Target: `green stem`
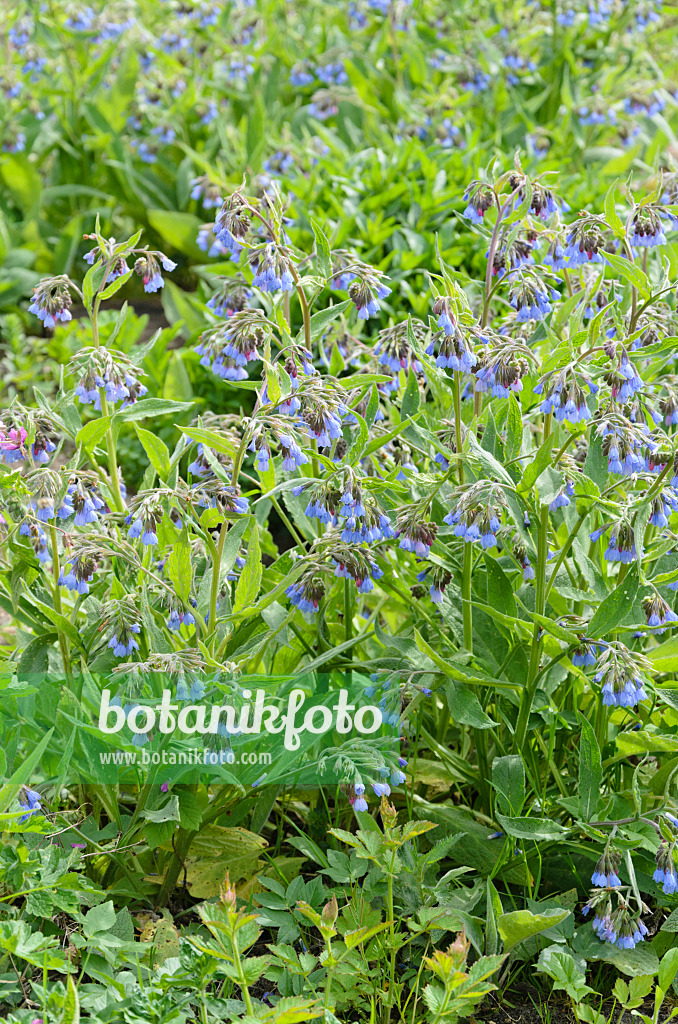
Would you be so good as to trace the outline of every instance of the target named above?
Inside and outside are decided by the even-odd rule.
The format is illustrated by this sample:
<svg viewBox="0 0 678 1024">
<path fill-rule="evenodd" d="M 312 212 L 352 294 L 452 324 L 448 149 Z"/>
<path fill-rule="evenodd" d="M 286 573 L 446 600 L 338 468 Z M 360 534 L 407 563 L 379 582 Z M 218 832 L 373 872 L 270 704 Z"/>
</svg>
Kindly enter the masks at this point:
<svg viewBox="0 0 678 1024">
<path fill-rule="evenodd" d="M 458 482 L 461 486 L 463 482 L 464 470 L 462 454 L 462 429 L 461 406 L 461 373 L 455 370 L 453 393 L 455 420 L 455 437 L 458 461 Z"/>
<path fill-rule="evenodd" d="M 172 856 L 168 865 L 166 875 L 157 897 L 156 906 L 165 908 L 176 885 L 190 846 L 197 832 L 181 828 L 180 827 L 174 835 L 174 840 Z"/>
<path fill-rule="evenodd" d="M 345 638 L 349 642 L 352 637 L 352 623 L 353 613 L 351 589 L 349 579 L 344 579 L 344 616 Z"/>
<path fill-rule="evenodd" d="M 212 574 L 210 595 L 209 616 L 208 628 L 212 633 L 216 641 L 217 606 L 220 578 L 220 569 L 224 546 L 228 530 L 228 524 L 225 520 L 221 525 L 218 543 L 216 547 L 214 560 L 212 566 Z"/>
<path fill-rule="evenodd" d="M 306 348 L 310 353 L 312 344 L 311 331 L 311 322 L 310 311 L 307 299 L 299 278 L 296 268 L 293 264 L 290 264 L 290 270 L 296 287 L 297 293 L 301 307 L 304 327 L 304 335 Z"/>
<path fill-rule="evenodd" d="M 553 569 L 546 588 L 546 599 L 553 585 L 559 569 L 567 555 L 574 540 L 578 532 L 591 509 L 587 509 L 580 516 L 570 532 L 565 544 L 561 550 Z"/>
<path fill-rule="evenodd" d="M 522 695 L 514 738 L 514 749 L 522 754 L 525 743 L 530 713 L 538 681 L 540 654 L 539 640 L 540 626 L 535 621 L 533 632 L 527 682 Z M 535 613 L 543 616 L 546 605 L 546 564 L 548 545 L 548 505 L 543 505 L 541 509 L 538 542 L 538 557 L 536 575 Z"/>
<path fill-rule="evenodd" d="M 331 946 L 331 942 L 328 938 L 326 941 L 327 959 L 328 964 L 325 985 L 323 1005 L 324 1009 L 329 1010 L 331 1005 L 332 983 L 335 970 L 335 961 Z"/>
<path fill-rule="evenodd" d="M 248 986 L 244 972 L 238 944 L 237 933 L 234 931 L 231 936 L 231 941 L 234 963 L 238 976 L 238 981 L 246 1008 L 248 1015 L 254 1016 L 254 1010 Z"/>
<path fill-rule="evenodd" d="M 121 492 L 117 460 L 115 444 L 111 422 L 106 432 L 106 443 L 110 485 L 116 511 L 122 513 L 125 508 Z M 98 328 L 98 315 L 102 296 L 97 295 L 92 308 L 91 320 L 94 346 L 95 350 L 100 348 L 100 344 Z M 104 387 L 99 389 L 102 417 L 107 417 L 109 413 Z M 104 283 L 108 275 L 108 264 L 104 271 Z"/>
<path fill-rule="evenodd" d="M 471 543 L 464 543 L 462 578 L 462 605 L 463 625 L 464 647 L 471 653 L 473 649 L 472 628 L 472 596 L 471 592 L 473 551 Z"/>
<path fill-rule="evenodd" d="M 394 850 L 390 869 L 387 875 L 387 910 L 389 917 L 390 957 L 389 970 L 390 979 L 388 995 L 384 1007 L 384 1022 L 390 1021 L 392 1008 L 394 1004 L 395 990 L 396 953 L 395 934 L 394 900 L 393 895 L 393 870 L 396 857 L 396 853 Z"/>
<path fill-rule="evenodd" d="M 472 635 L 472 614 L 471 591 L 472 559 L 471 544 L 464 544 L 462 579 L 462 605 L 464 646 L 471 653 L 473 648 Z M 458 461 L 457 465 L 459 485 L 463 484 L 464 474 L 464 467 L 462 455 L 461 387 L 461 375 L 460 371 L 455 371 L 453 393 L 455 417 L 455 435 Z"/>
<path fill-rule="evenodd" d="M 50 529 L 52 555 L 53 575 L 53 601 L 55 610 L 59 615 L 63 615 L 59 579 L 61 571 L 58 550 L 58 537 L 56 527 L 51 524 Z M 62 630 L 58 627 L 58 635 L 64 670 L 66 676 L 70 676 L 71 670 L 68 643 L 67 639 Z"/>
</svg>

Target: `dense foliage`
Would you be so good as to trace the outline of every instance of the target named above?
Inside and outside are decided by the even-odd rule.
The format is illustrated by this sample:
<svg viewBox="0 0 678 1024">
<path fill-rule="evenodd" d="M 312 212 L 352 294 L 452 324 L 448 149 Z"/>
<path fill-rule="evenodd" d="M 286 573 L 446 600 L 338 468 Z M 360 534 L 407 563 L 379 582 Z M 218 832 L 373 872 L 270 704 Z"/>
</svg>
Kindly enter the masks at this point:
<svg viewBox="0 0 678 1024">
<path fill-rule="evenodd" d="M 370 0 L 343 5 L 141 2 L 115 5 L 18 4 L 6 16 L 0 167 L 0 362 L 4 382 L 0 410 L 0 817 L 0 1005 L 11 1020 L 126 1022 L 364 1020 L 446 1023 L 471 1014 L 489 992 L 527 993 L 535 1003 L 567 1000 L 578 1019 L 600 1024 L 614 1007 L 633 1013 L 654 993 L 645 1021 L 657 1020 L 678 969 L 678 738 L 676 612 L 678 176 L 674 170 L 674 15 L 651 2 L 464 4 Z M 284 743 L 247 728 L 255 689 L 283 711 L 297 692 L 330 710 L 342 691 L 381 710 L 383 730 L 363 738 L 287 729 Z M 201 705 L 236 709 L 210 732 L 179 736 L 161 726 L 165 693 L 180 716 Z M 101 702 L 121 729 L 102 733 Z"/>
</svg>

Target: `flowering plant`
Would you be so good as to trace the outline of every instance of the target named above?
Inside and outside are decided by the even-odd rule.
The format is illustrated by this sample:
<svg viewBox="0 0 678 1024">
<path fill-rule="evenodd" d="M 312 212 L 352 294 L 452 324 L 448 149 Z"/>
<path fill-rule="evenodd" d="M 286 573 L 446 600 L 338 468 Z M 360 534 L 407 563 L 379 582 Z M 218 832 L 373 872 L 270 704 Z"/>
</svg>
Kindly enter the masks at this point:
<svg viewBox="0 0 678 1024">
<path fill-rule="evenodd" d="M 641 981 L 613 992 L 624 1009 L 658 977 L 656 1016 L 672 979 L 678 812 L 675 794 L 678 649 L 671 633 L 676 623 L 678 489 L 675 249 L 678 179 L 669 168 L 587 186 L 556 174 L 560 151 L 614 153 L 612 176 L 653 158 L 650 122 L 672 111 L 673 90 L 612 84 L 596 49 L 641 42 L 658 17 L 655 5 L 563 4 L 533 11 L 554 53 L 569 53 L 591 86 L 589 96 L 549 77 L 547 53 L 515 52 L 508 31 L 476 53 L 430 55 L 434 88 L 449 80 L 456 91 L 443 106 L 416 77 L 417 44 L 431 27 L 410 5 L 369 3 L 339 15 L 367 48 L 378 21 L 375 69 L 360 76 L 351 60 L 301 58 L 290 66 L 283 103 L 300 105 L 314 132 L 262 158 L 265 137 L 250 85 L 274 50 L 249 55 L 259 21 L 235 4 L 236 44 L 197 80 L 207 38 L 224 13 L 206 4 L 172 6 L 172 27 L 139 54 L 145 72 L 158 59 L 157 91 L 137 96 L 125 122 L 105 93 L 134 77 L 115 40 L 135 27 L 92 11 L 43 12 L 46 39 L 57 23 L 101 50 L 102 96 L 71 113 L 116 142 L 93 199 L 124 169 L 121 206 L 78 214 L 57 254 L 42 253 L 32 292 L 28 310 L 50 363 L 4 396 L 0 413 L 0 608 L 10 624 L 0 666 L 0 810 L 10 841 L 0 853 L 0 950 L 36 968 L 32 992 L 48 1019 L 75 1020 L 76 985 L 44 982 L 81 964 L 83 975 L 133 1001 L 121 1011 L 79 986 L 94 1020 L 181 1019 L 197 977 L 201 1019 L 331 1020 L 372 1003 L 384 1023 L 424 1006 L 433 1024 L 453 1021 L 527 962 L 569 995 L 580 1018 L 598 1024 L 582 964 L 600 961 Z M 31 217 L 31 163 L 18 135 L 0 163 L 13 198 L 3 210 L 23 239 L 47 229 Z M 487 93 L 498 80 L 543 117 L 514 160 L 489 156 L 498 138 L 512 152 L 518 128 Z M 17 20 L 8 39 L 23 76 L 60 74 L 61 43 L 37 66 L 31 33 Z M 247 128 L 246 153 L 225 155 L 217 101 L 224 79 Z M 394 167 L 386 167 L 368 114 L 375 97 L 392 94 Z M 64 217 L 60 159 L 40 167 L 54 224 Z M 337 153 L 359 137 L 354 186 L 329 187 Z M 380 734 L 345 735 L 348 707 L 374 710 Z M 402 198 L 417 160 L 427 189 L 426 210 Z M 168 318 L 155 334 L 120 296 Z M 8 110 L 18 123 L 37 117 L 8 85 Z M 127 908 L 153 910 L 136 943 Z M 492 37 L 494 14 L 484 10 L 466 26 Z M 69 86 L 76 94 L 90 51 L 84 43 Z M 176 66 L 197 82 L 197 119 Z M 300 726 L 292 713 L 306 698 L 314 705 Z M 71 945 L 56 948 L 50 929 L 56 921 Z M 165 942 L 169 967 L 159 971 L 154 951 Z M 399 45 L 413 62 L 405 83 Z M 265 928 L 268 953 L 253 956 Z M 15 303 L 26 275 L 11 280 Z M 131 963 L 149 988 L 129 980 Z M 83 147 L 103 143 L 82 130 Z M 27 999 L 21 976 L 14 1005 Z"/>
</svg>

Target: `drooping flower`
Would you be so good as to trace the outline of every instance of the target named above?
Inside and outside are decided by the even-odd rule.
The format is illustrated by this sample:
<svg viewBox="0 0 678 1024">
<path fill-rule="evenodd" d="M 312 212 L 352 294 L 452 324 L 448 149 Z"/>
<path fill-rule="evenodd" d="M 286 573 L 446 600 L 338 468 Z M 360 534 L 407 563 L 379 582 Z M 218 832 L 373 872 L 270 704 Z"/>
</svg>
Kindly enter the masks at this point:
<svg viewBox="0 0 678 1024">
<path fill-rule="evenodd" d="M 57 322 L 68 322 L 73 318 L 70 309 L 72 302 L 69 289 L 70 282 L 67 276 L 63 275 L 59 277 L 42 279 L 34 289 L 34 295 L 32 303 L 28 307 L 29 312 L 33 313 L 43 322 L 44 326 L 51 329 L 55 327 Z"/>
<path fill-rule="evenodd" d="M 621 880 L 618 875 L 618 869 L 621 859 L 621 854 L 614 849 L 607 847 L 600 858 L 592 875 L 591 882 L 596 887 L 605 888 L 618 887 L 622 885 Z"/>
<path fill-rule="evenodd" d="M 317 613 L 320 601 L 325 593 L 325 587 L 321 578 L 314 573 L 301 579 L 287 587 L 285 592 L 291 602 L 305 614 L 313 615 Z"/>
<path fill-rule="evenodd" d="M 415 513 L 405 510 L 398 518 L 396 522 L 396 535 L 399 539 L 399 548 L 411 552 L 421 559 L 427 558 L 437 533 L 436 523 L 420 521 Z"/>
<path fill-rule="evenodd" d="M 365 320 L 378 315 L 380 311 L 379 300 L 383 300 L 391 293 L 391 289 L 382 281 L 383 275 L 369 267 L 371 272 L 367 274 L 362 274 L 349 285 L 348 292 L 349 297 L 356 306 L 358 319 Z"/>
<path fill-rule="evenodd" d="M 496 201 L 494 191 L 490 186 L 480 183 L 472 182 L 466 190 L 463 197 L 467 204 L 462 215 L 476 224 L 483 224 L 485 215 L 489 209 L 496 205 Z"/>
<path fill-rule="evenodd" d="M 368 810 L 368 804 L 364 795 L 365 793 L 365 786 L 360 782 L 356 782 L 354 785 L 354 797 L 352 801 L 354 810 L 358 812 L 364 812 Z"/>
<path fill-rule="evenodd" d="M 582 638 L 577 646 L 572 652 L 570 656 L 573 665 L 580 667 L 592 666 L 596 663 L 599 653 L 603 648 L 593 641 Z"/>
<path fill-rule="evenodd" d="M 78 554 L 70 556 L 63 566 L 58 581 L 59 585 L 64 586 L 68 589 L 76 592 L 80 595 L 85 595 L 89 593 L 89 584 L 93 579 L 97 566 L 97 562 L 89 552 L 85 551 Z"/>
<path fill-rule="evenodd" d="M 506 503 L 501 491 L 496 485 L 490 485 L 488 490 L 487 481 L 481 481 L 458 492 L 455 496 L 455 505 L 442 521 L 454 527 L 453 534 L 468 543 L 480 542 L 481 546 L 486 549 L 496 546 L 498 532 L 501 527 L 501 516 Z"/>
<path fill-rule="evenodd" d="M 163 268 L 167 272 L 171 272 L 176 268 L 176 264 L 166 256 L 160 253 L 147 253 L 137 259 L 134 266 L 135 271 L 142 279 L 144 291 L 148 293 L 152 293 L 157 291 L 164 286 L 164 280 L 160 272 L 158 261 L 159 258 Z"/>
<path fill-rule="evenodd" d="M 509 300 L 517 312 L 517 320 L 521 322 L 544 319 L 553 310 L 547 293 L 538 283 L 522 274 L 514 273 L 509 276 L 510 283 Z"/>
<path fill-rule="evenodd" d="M 629 239 L 631 246 L 646 247 L 652 247 L 666 244 L 666 238 L 663 231 L 660 216 L 656 209 L 650 206 L 640 206 L 631 220 Z"/>
<path fill-rule="evenodd" d="M 132 634 L 140 634 L 140 626 L 137 622 L 130 624 L 124 624 L 119 627 L 117 632 L 113 634 L 108 643 L 108 647 L 112 649 L 115 656 L 119 658 L 130 656 L 134 650 L 138 650 L 139 646 L 138 642 Z"/>
<path fill-rule="evenodd" d="M 607 644 L 598 661 L 598 670 L 593 679 L 600 684 L 603 702 L 605 706 L 633 707 L 639 702 L 647 699 L 645 676 L 649 673 L 650 664 L 642 654 L 630 651 L 617 640 Z"/>
<path fill-rule="evenodd" d="M 647 617 L 648 626 L 653 627 L 654 634 L 657 635 L 664 633 L 667 629 L 655 627 L 663 627 L 667 623 L 671 623 L 678 622 L 678 615 L 674 612 L 663 598 L 655 591 L 654 595 L 643 598 L 642 603 L 643 608 Z"/>
<path fill-rule="evenodd" d="M 664 893 L 668 895 L 672 895 L 678 892 L 678 874 L 676 869 L 675 856 L 675 843 L 668 843 L 663 841 L 658 850 L 656 856 L 656 869 L 653 875 L 653 879 L 657 884 L 662 885 Z"/>
<path fill-rule="evenodd" d="M 588 262 L 595 263 L 604 263 L 604 258 L 601 252 L 604 246 L 604 241 L 600 229 L 596 223 L 584 219 L 573 227 L 567 236 L 565 248 L 565 256 L 570 267 L 576 267 Z"/>
</svg>

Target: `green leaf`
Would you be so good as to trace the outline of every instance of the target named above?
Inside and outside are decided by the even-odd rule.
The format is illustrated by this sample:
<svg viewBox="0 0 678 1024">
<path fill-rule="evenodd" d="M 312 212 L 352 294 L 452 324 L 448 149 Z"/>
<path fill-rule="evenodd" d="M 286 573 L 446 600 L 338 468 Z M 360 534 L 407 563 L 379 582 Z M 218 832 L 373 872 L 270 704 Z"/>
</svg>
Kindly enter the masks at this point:
<svg viewBox="0 0 678 1024">
<path fill-rule="evenodd" d="M 149 398 L 138 401 L 115 413 L 115 420 L 127 422 L 139 421 L 147 418 L 185 412 L 195 403 L 191 402 L 182 402 L 156 398 Z"/>
<path fill-rule="evenodd" d="M 315 237 L 317 254 L 317 263 L 319 272 L 326 280 L 330 278 L 332 273 L 331 250 L 326 235 L 318 223 L 313 219 L 311 219 L 311 226 Z"/>
<path fill-rule="evenodd" d="M 244 516 L 232 524 L 229 529 L 223 547 L 220 571 L 222 578 L 231 571 L 236 560 L 240 547 L 243 535 L 248 527 L 252 522 L 252 516 Z"/>
<path fill-rule="evenodd" d="M 639 583 L 637 565 L 633 564 L 627 573 L 624 579 L 606 599 L 601 603 L 587 629 L 587 636 L 596 639 L 603 636 L 616 627 L 628 614 L 634 602 Z"/>
<path fill-rule="evenodd" d="M 155 824 L 160 824 L 172 821 L 178 823 L 181 819 L 179 801 L 178 795 L 173 795 L 169 799 L 162 807 L 151 809 L 143 809 L 141 816 L 147 820 Z"/>
<path fill-rule="evenodd" d="M 73 980 L 72 975 L 68 975 L 66 995 L 64 1001 L 63 1011 L 61 1019 L 61 1024 L 79 1024 L 80 1018 L 80 1007 L 78 993 L 76 985 Z"/>
<path fill-rule="evenodd" d="M 532 461 L 526 465 L 520 479 L 516 485 L 516 490 L 520 493 L 528 493 L 542 474 L 551 464 L 551 458 L 554 439 L 551 434 L 543 443 L 536 453 Z"/>
<path fill-rule="evenodd" d="M 547 632 L 553 636 L 569 645 L 579 642 L 579 637 L 577 633 L 562 626 L 550 618 L 534 612 L 530 612 L 531 617 Z"/>
<path fill-rule="evenodd" d="M 262 575 L 261 551 L 257 526 L 255 522 L 252 528 L 252 533 L 248 544 L 246 562 L 241 572 L 236 589 L 233 608 L 235 613 L 251 606 L 258 596 Z"/>
<path fill-rule="evenodd" d="M 459 681 L 452 680 L 445 684 L 446 697 L 451 716 L 454 722 L 472 726 L 479 729 L 486 729 L 494 727 L 498 724 L 488 716 L 481 706 L 477 696 Z"/>
<path fill-rule="evenodd" d="M 105 435 L 113 418 L 109 415 L 100 417 L 89 421 L 78 431 L 75 440 L 76 445 L 82 445 L 83 447 L 90 448 L 96 446 Z"/>
<path fill-rule="evenodd" d="M 127 282 L 134 272 L 131 268 L 127 272 L 116 278 L 100 293 L 101 300 L 106 300 L 112 297 Z"/>
<path fill-rule="evenodd" d="M 668 950 L 661 959 L 658 974 L 658 984 L 664 993 L 668 992 L 678 972 L 678 948 L 675 947 Z"/>
<path fill-rule="evenodd" d="M 167 563 L 167 573 L 174 586 L 177 595 L 185 605 L 189 603 L 192 587 L 192 574 L 191 551 L 187 531 L 183 530 L 179 539 L 172 548 Z"/>
<path fill-rule="evenodd" d="M 496 559 L 486 552 L 484 558 L 487 575 L 487 604 L 507 616 L 517 616 L 516 604 L 512 586 L 508 577 Z"/>
<path fill-rule="evenodd" d="M 523 427 L 520 407 L 514 394 L 511 393 L 508 401 L 507 414 L 507 438 L 505 452 L 507 462 L 515 458 L 520 452 L 522 441 Z"/>
<path fill-rule="evenodd" d="M 311 342 L 314 341 L 324 333 L 327 327 L 351 305 L 351 300 L 347 300 L 313 314 L 310 321 Z M 304 332 L 302 328 L 295 340 L 297 344 L 304 343 Z"/>
<path fill-rule="evenodd" d="M 403 418 L 411 416 L 419 410 L 420 402 L 420 395 L 419 386 L 416 375 L 411 367 L 409 370 L 407 384 L 403 396 L 401 406 L 401 414 Z"/>
<path fill-rule="evenodd" d="M 624 224 L 616 211 L 615 202 L 615 195 L 618 179 L 615 180 L 607 191 L 604 203 L 604 212 L 607 223 L 617 237 L 624 238 L 625 234 Z"/>
<path fill-rule="evenodd" d="M 568 831 L 557 822 L 550 819 L 542 819 L 530 817 L 510 817 L 497 813 L 495 817 L 507 834 L 522 840 L 558 840 Z"/>
<path fill-rule="evenodd" d="M 600 800 L 600 788 L 602 780 L 602 767 L 601 754 L 595 732 L 588 720 L 580 712 L 578 715 L 582 729 L 579 746 L 579 817 L 586 822 L 590 821 L 595 817 Z"/>
<path fill-rule="evenodd" d="M 608 477 L 608 461 L 603 452 L 602 439 L 598 435 L 594 435 L 591 439 L 583 469 L 584 474 L 595 483 L 601 492 L 606 488 Z"/>
<path fill-rule="evenodd" d="M 618 273 L 633 285 L 644 299 L 648 299 L 652 296 L 648 278 L 641 268 L 624 257 L 606 252 L 604 257 Z"/>
<path fill-rule="evenodd" d="M 150 462 L 158 474 L 161 480 L 167 481 L 170 471 L 170 464 L 169 451 L 163 441 L 155 434 L 140 427 L 135 423 L 135 431 L 143 447 Z"/>
<path fill-rule="evenodd" d="M 86 937 L 92 938 L 103 933 L 110 932 L 115 925 L 116 918 L 116 914 L 113 902 L 110 900 L 95 907 L 88 911 L 84 919 L 83 926 L 83 930 Z"/>
<path fill-rule="evenodd" d="M 6 783 L 0 789 L 0 813 L 6 812 L 10 805 L 18 795 L 21 786 L 30 782 L 32 772 L 40 760 L 50 741 L 54 731 L 53 727 L 43 737 L 37 745 L 23 759 L 16 770 Z"/>
<path fill-rule="evenodd" d="M 497 804 L 501 812 L 505 812 L 512 815 L 520 815 L 525 799 L 525 772 L 522 758 L 518 755 L 507 755 L 493 759 L 492 763 L 491 776 L 492 785 L 498 795 Z"/>
<path fill-rule="evenodd" d="M 654 670 L 658 673 L 671 673 L 678 672 L 678 636 L 675 636 L 656 647 L 652 648 L 646 652 L 646 656 L 651 662 Z"/>
<path fill-rule="evenodd" d="M 563 921 L 572 912 L 566 909 L 562 910 L 555 909 L 547 910 L 540 914 L 536 914 L 524 909 L 505 914 L 498 918 L 497 923 L 498 930 L 504 944 L 504 951 L 507 952 L 515 946 L 531 937 L 549 929 Z"/>
<path fill-rule="evenodd" d="M 202 443 L 217 452 L 228 455 L 235 459 L 237 453 L 236 448 L 230 440 L 218 432 L 196 427 L 183 427 L 179 427 L 191 440 Z"/>
</svg>

